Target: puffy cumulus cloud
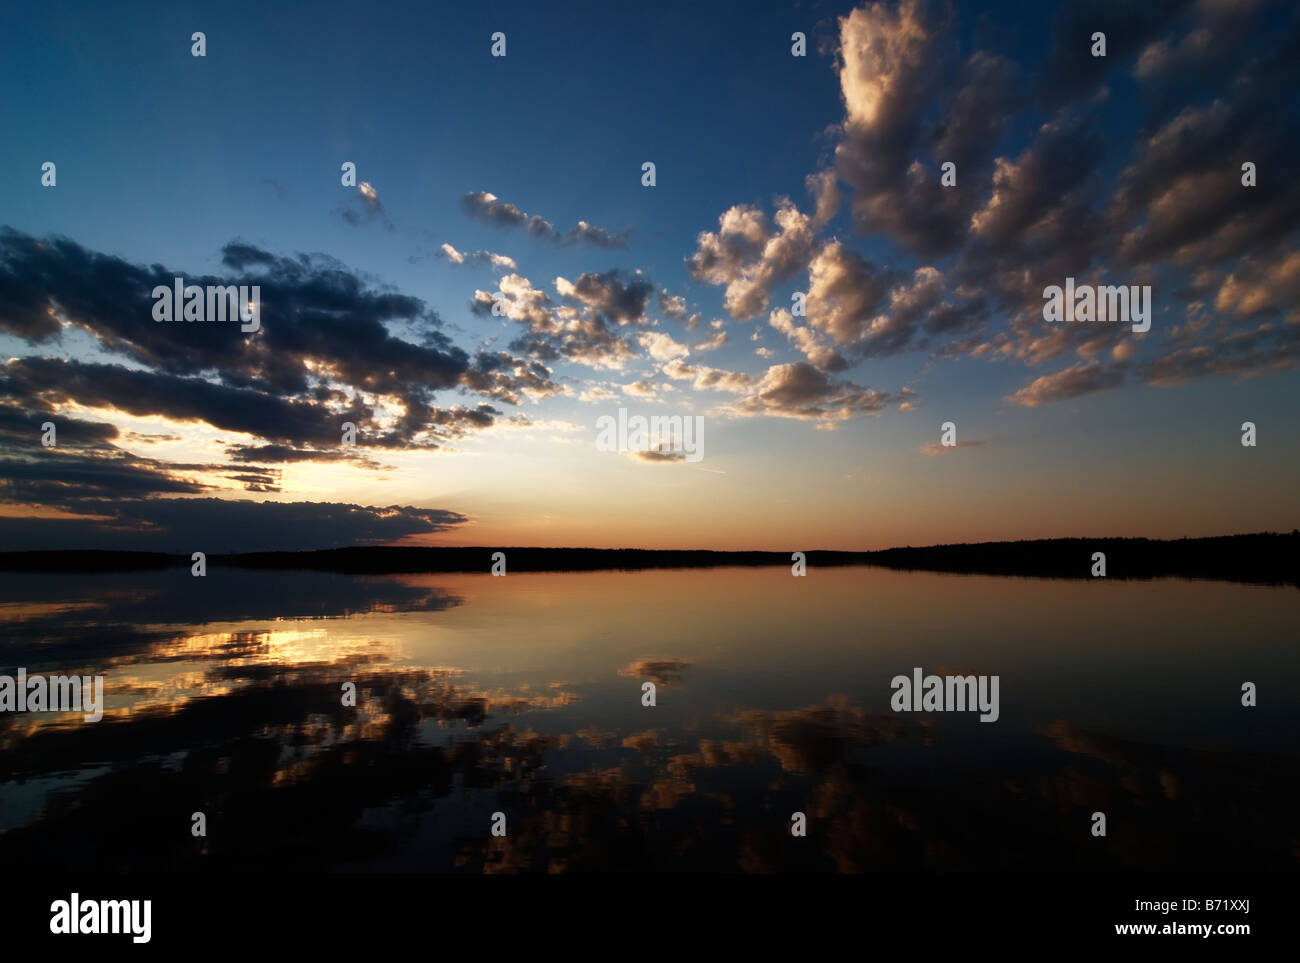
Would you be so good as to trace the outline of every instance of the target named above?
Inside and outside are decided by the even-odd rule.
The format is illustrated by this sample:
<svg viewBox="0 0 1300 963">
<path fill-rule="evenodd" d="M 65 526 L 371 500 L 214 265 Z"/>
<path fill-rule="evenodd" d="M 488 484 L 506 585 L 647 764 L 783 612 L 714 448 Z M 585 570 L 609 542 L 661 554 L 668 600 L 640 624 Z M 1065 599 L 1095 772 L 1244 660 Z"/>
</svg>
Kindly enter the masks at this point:
<svg viewBox="0 0 1300 963">
<path fill-rule="evenodd" d="M 608 383 L 603 384 L 594 384 L 579 394 L 579 400 L 585 403 L 598 403 L 619 398 L 619 392 L 610 387 Z"/>
<path fill-rule="evenodd" d="M 706 340 L 697 343 L 693 346 L 695 350 L 703 352 L 715 350 L 728 343 L 730 339 L 729 334 L 725 329 L 725 322 L 720 319 L 716 319 L 709 324 L 715 333 Z"/>
<path fill-rule="evenodd" d="M 857 360 L 863 357 L 889 355 L 916 345 L 923 326 L 939 307 L 947 286 L 941 273 L 930 265 L 916 269 L 911 276 L 880 270 L 837 240 L 825 245 L 810 264 L 806 305 L 807 325 L 829 338 L 836 348 Z M 815 364 L 830 367 L 828 348 L 818 338 L 795 327 L 795 320 L 784 310 L 769 320 L 787 335 Z M 948 323 L 942 318 L 935 325 Z M 818 362 L 813 355 L 827 360 Z"/>
<path fill-rule="evenodd" d="M 493 305 L 499 304 L 498 310 L 501 316 L 526 325 L 532 330 L 543 330 L 552 322 L 553 302 L 544 291 L 534 288 L 530 280 L 515 272 L 502 277 L 497 283 L 497 293 L 476 289 L 471 304 L 471 311 L 484 316 L 493 316 Z"/>
<path fill-rule="evenodd" d="M 809 288 L 806 301 L 807 323 L 828 336 L 839 346 L 862 341 L 884 299 L 889 280 L 868 261 L 838 241 L 825 245 L 809 266 Z"/>
<path fill-rule="evenodd" d="M 750 392 L 727 409 L 731 413 L 744 416 L 762 415 L 820 421 L 827 427 L 860 414 L 877 415 L 890 405 L 914 397 L 915 393 L 905 388 L 894 394 L 863 387 L 847 382 L 834 382 L 820 369 L 806 361 L 772 366 L 754 385 Z"/>
<path fill-rule="evenodd" d="M 944 27 L 921 0 L 905 0 L 896 6 L 879 3 L 862 6 L 839 20 L 839 78 L 845 109 L 842 137 L 835 151 L 835 165 L 840 178 L 854 189 L 851 205 L 855 229 L 864 234 L 885 233 L 914 252 L 929 256 L 958 246 L 975 191 L 943 188 L 938 177 L 942 162 L 957 163 L 958 185 L 981 183 L 989 150 L 1000 135 L 1008 115 L 1019 105 L 1021 86 L 1011 62 L 980 51 L 968 60 L 958 81 L 958 89 L 940 123 L 926 123 L 927 107 L 947 87 L 942 72 L 934 66 L 940 57 L 939 36 Z"/>
<path fill-rule="evenodd" d="M 439 249 L 439 256 L 458 266 L 467 264 L 486 265 L 495 270 L 517 270 L 517 264 L 512 258 L 483 250 L 463 254 L 448 243 L 443 243 Z"/>
<path fill-rule="evenodd" d="M 888 313 L 892 324 L 911 325 L 927 315 L 939 302 L 945 291 L 945 281 L 941 273 L 932 266 L 923 266 L 916 269 L 910 279 L 891 288 L 889 295 Z"/>
<path fill-rule="evenodd" d="M 840 21 L 840 56 L 839 77 L 847 114 L 847 126 L 866 131 L 880 131 L 915 123 L 914 109 L 920 105 L 926 93 L 927 74 L 934 33 L 924 5 L 916 0 L 904 0 L 900 4 L 871 3 L 855 9 Z"/>
<path fill-rule="evenodd" d="M 617 270 L 601 274 L 583 274 L 574 282 L 558 276 L 555 282 L 556 293 L 565 303 L 557 304 L 525 278 L 516 274 L 502 276 L 496 293 L 476 290 L 470 309 L 483 316 L 491 316 L 494 302 L 499 302 L 502 316 L 526 326 L 526 332 L 510 344 L 511 349 L 540 361 L 568 360 L 592 366 L 618 369 L 637 355 L 637 348 L 617 331 L 624 327 L 647 327 L 651 324 L 645 313 L 654 289 L 649 282 L 638 276 L 625 281 Z"/>
<path fill-rule="evenodd" d="M 584 309 L 617 326 L 646 325 L 650 323 L 646 313 L 653 293 L 653 286 L 639 274 L 625 281 L 616 269 L 601 274 L 584 273 L 573 283 L 562 277 L 556 279 L 556 289 L 560 296 L 579 305 Z"/>
<path fill-rule="evenodd" d="M 685 299 L 679 296 L 671 295 L 667 289 L 662 289 L 659 294 L 659 310 L 667 317 L 675 321 L 684 322 L 687 318 L 688 313 Z"/>
<path fill-rule="evenodd" d="M 674 390 L 671 384 L 659 384 L 647 379 L 620 386 L 626 396 L 639 399 L 652 399 L 658 397 L 663 393 Z"/>
<path fill-rule="evenodd" d="M 678 359 L 668 362 L 662 369 L 664 375 L 674 380 L 691 382 L 692 388 L 696 390 L 714 390 L 737 394 L 748 392 L 754 383 L 753 377 L 745 373 L 724 370 L 704 365 L 691 365 Z"/>
<path fill-rule="evenodd" d="M 789 279 L 807 266 L 814 249 L 813 220 L 799 211 L 788 198 L 780 198 L 773 230 L 762 210 L 748 205 L 735 205 L 720 215 L 718 232 L 701 232 L 697 238 L 697 250 L 685 263 L 694 280 L 725 287 L 724 303 L 728 312 L 738 320 L 749 320 L 766 310 L 772 290 L 778 284 Z"/>
<path fill-rule="evenodd" d="M 1214 305 L 1218 311 L 1244 318 L 1248 318 L 1285 309 L 1287 322 L 1300 324 L 1300 249 L 1279 254 L 1271 258 L 1243 259 L 1232 273 L 1227 275 L 1215 296 Z"/>
<path fill-rule="evenodd" d="M 669 336 L 660 332 L 647 332 L 639 334 L 637 339 L 642 348 L 657 362 L 665 362 L 678 358 L 689 356 L 689 349 L 684 345 L 677 342 Z"/>
<path fill-rule="evenodd" d="M 615 248 L 625 246 L 626 234 L 615 234 L 582 220 L 578 221 L 577 226 L 565 232 L 558 231 L 550 222 L 538 215 L 529 215 L 511 203 L 502 201 L 494 194 L 482 191 L 468 193 L 461 198 L 464 208 L 474 218 L 499 227 L 523 229 L 532 237 L 567 244 L 586 244 L 602 248 Z"/>
<path fill-rule="evenodd" d="M 1082 362 L 1028 385 L 1016 397 L 1033 404 L 1123 384 L 1127 364 L 1154 355 L 1145 372 L 1172 370 L 1179 377 L 1233 370 L 1243 374 L 1289 364 L 1288 323 L 1296 318 L 1292 253 L 1300 247 L 1300 179 L 1264 174 L 1288 170 L 1300 149 L 1300 123 L 1290 101 L 1300 65 L 1300 16 L 1267 0 L 1155 0 L 1148 4 L 1069 3 L 1055 17 L 1052 55 L 1040 63 L 1018 65 L 989 49 L 958 56 L 965 35 L 952 8 L 916 0 L 894 3 L 867 3 L 838 19 L 837 71 L 845 114 L 837 128 L 833 170 L 808 177 L 808 189 L 818 201 L 814 232 L 829 220 L 845 185 L 854 230 L 921 255 L 956 254 L 945 272 L 900 278 L 831 243 L 813 241 L 807 319 L 773 311 L 768 320 L 815 366 L 832 372 L 867 357 L 914 348 L 931 349 L 936 361 L 971 357 L 1036 365 L 1074 353 Z M 1208 317 L 1173 332 L 1166 327 L 1138 340 L 1118 328 L 1048 327 L 1042 319 L 1042 290 L 1068 277 L 1124 284 L 1151 284 L 1167 298 L 1156 306 L 1158 324 L 1170 297 L 1194 300 Z M 755 210 L 733 208 L 731 230 L 707 236 L 696 257 L 718 282 L 736 281 L 731 300 L 752 308 L 742 266 L 755 263 L 766 232 Z M 1110 80 L 1143 87 L 1137 125 L 1108 93 Z M 1013 133 L 1026 129 L 1026 107 L 1044 119 L 1014 151 L 1002 148 Z M 1116 119 L 1131 128 L 1127 158 L 1114 152 Z M 941 188 L 938 169 L 946 160 L 957 164 L 957 189 Z M 1108 57 L 1091 57 L 1092 32 L 1107 33 Z M 1242 186 L 1241 162 L 1255 163 L 1259 187 Z M 1217 321 L 1251 326 L 1236 338 Z M 1239 344 L 1262 338 L 1260 350 L 1238 350 Z"/>
<path fill-rule="evenodd" d="M 779 332 L 785 335 L 794 346 L 814 365 L 826 371 L 841 371 L 848 367 L 848 361 L 827 343 L 825 338 L 812 328 L 799 325 L 789 310 L 781 308 L 773 311 L 769 317 L 769 324 Z M 769 357 L 772 352 L 761 353 L 767 349 L 759 348 L 760 357 Z"/>
</svg>

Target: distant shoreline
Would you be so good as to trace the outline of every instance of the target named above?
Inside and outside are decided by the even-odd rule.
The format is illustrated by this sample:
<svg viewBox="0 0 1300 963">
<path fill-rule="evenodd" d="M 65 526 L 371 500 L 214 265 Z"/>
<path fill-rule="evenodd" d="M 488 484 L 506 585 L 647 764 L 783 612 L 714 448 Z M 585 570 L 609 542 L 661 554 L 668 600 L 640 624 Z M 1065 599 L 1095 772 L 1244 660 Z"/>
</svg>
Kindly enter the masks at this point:
<svg viewBox="0 0 1300 963">
<path fill-rule="evenodd" d="M 1124 579 L 1181 577 L 1300 587 L 1300 533 L 1265 533 L 1171 540 L 1136 538 L 1055 539 L 892 548 L 878 551 L 805 551 L 808 570 L 829 566 L 868 565 L 907 570 L 1049 578 L 1091 578 L 1093 552 L 1106 555 L 1106 577 Z M 261 570 L 314 570 L 349 574 L 452 573 L 489 572 L 494 552 L 505 552 L 508 573 L 791 565 L 793 551 L 739 551 L 492 547 L 407 547 L 375 546 L 292 552 L 262 552 L 207 555 L 208 566 Z M 190 566 L 190 556 L 150 552 L 69 550 L 0 552 L 0 571 L 65 573 L 146 571 Z"/>
</svg>

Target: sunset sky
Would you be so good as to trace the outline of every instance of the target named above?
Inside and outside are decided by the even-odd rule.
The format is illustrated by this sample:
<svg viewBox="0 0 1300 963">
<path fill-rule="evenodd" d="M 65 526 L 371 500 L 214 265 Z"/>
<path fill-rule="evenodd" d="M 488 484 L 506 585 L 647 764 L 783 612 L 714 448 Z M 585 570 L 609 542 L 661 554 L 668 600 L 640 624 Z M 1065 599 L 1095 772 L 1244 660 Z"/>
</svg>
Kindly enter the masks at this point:
<svg viewBox="0 0 1300 963">
<path fill-rule="evenodd" d="M 1292 529 L 1300 522 L 1300 111 L 1300 12 L 1286 3 L 1162 0 L 1146 3 L 673 4 L 319 4 L 284 12 L 253 4 L 7 4 L 0 20 L 0 392 L 0 548 L 136 548 L 190 553 L 381 543 L 808 550 L 1063 536 L 1181 536 Z M 702 461 L 662 460 L 596 450 L 597 419 L 628 414 L 704 416 Z M 261 331 L 212 322 L 153 321 L 151 290 L 179 275 L 192 284 L 260 284 Z M 1043 321 L 1044 287 L 1080 283 L 1152 286 L 1152 327 Z M 357 447 L 340 446 L 342 422 L 358 424 Z M 957 164 L 957 187 L 939 185 L 944 161 Z M 1241 446 L 1242 422 L 1257 424 L 1258 446 Z M 791 56 L 792 32 L 807 34 L 807 57 Z M 343 163 L 355 162 L 359 187 L 341 185 Z M 191 56 L 192 32 L 206 33 L 206 57 Z M 791 315 L 793 292 L 807 293 L 807 316 Z M 39 443 L 45 421 L 57 424 L 55 448 Z M 493 32 L 506 33 L 506 57 L 491 56 Z M 1242 163 L 1256 164 L 1257 187 L 1242 186 Z M 57 164 L 57 186 L 41 185 L 44 162 Z M 1107 56 L 1090 54 L 1095 31 L 1106 33 Z M 656 164 L 656 186 L 641 185 L 645 161 Z M 937 444 L 951 420 L 959 446 Z"/>
</svg>

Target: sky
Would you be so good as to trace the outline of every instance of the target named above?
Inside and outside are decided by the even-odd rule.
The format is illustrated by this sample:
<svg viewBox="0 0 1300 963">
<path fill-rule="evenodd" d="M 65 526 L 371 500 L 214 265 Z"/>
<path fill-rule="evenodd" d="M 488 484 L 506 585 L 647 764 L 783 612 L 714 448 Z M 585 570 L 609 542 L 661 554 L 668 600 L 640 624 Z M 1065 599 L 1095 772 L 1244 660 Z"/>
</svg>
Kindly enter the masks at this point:
<svg viewBox="0 0 1300 963">
<path fill-rule="evenodd" d="M 5 4 L 0 24 L 0 410 L 0 548 L 112 548 L 215 552 L 381 543 L 811 550 L 1067 536 L 1195 536 L 1296 528 L 1300 469 L 1300 187 L 1297 176 L 1300 15 L 1290 4 L 1223 0 L 976 4 L 900 3 L 426 4 Z M 179 276 L 196 285 L 259 285 L 260 330 L 220 321 L 155 321 L 153 289 Z M 1045 320 L 1044 290 L 1071 277 L 1080 285 L 1150 286 L 1150 323 Z M 626 413 L 699 418 L 700 454 L 600 450 L 598 426 Z M 355 446 L 342 444 L 342 423 L 357 425 Z"/>
</svg>

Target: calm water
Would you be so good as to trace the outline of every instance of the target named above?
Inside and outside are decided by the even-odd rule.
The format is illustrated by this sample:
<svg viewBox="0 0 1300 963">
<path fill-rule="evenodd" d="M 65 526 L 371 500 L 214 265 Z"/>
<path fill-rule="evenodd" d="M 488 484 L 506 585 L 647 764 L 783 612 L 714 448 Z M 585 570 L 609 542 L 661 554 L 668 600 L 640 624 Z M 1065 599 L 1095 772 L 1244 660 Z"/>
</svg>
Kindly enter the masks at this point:
<svg viewBox="0 0 1300 963">
<path fill-rule="evenodd" d="M 894 572 L 875 568 L 814 569 L 802 580 L 778 568 L 593 573 L 369 577 L 212 569 L 203 580 L 185 570 L 117 575 L 6 575 L 0 588 L 1 672 L 104 674 L 108 709 L 100 723 L 52 713 L 0 714 L 0 862 L 31 860 L 48 869 L 492 872 L 631 871 L 819 871 L 832 872 L 1297 870 L 1300 858 L 1295 802 L 1300 779 L 1300 590 L 1208 582 L 1054 581 Z M 981 724 L 975 713 L 893 713 L 889 680 L 912 671 L 999 675 L 1000 720 Z M 1260 706 L 1242 708 L 1239 688 L 1255 681 Z M 790 815 L 807 813 L 807 838 L 790 836 Z M 207 813 L 208 837 L 190 835 L 192 812 Z M 1091 836 L 1091 813 L 1107 813 L 1107 838 Z M 357 708 L 340 704 L 344 681 L 358 685 Z M 657 682 L 657 706 L 641 705 L 643 681 Z M 507 836 L 491 836 L 492 813 L 506 813 Z"/>
</svg>

